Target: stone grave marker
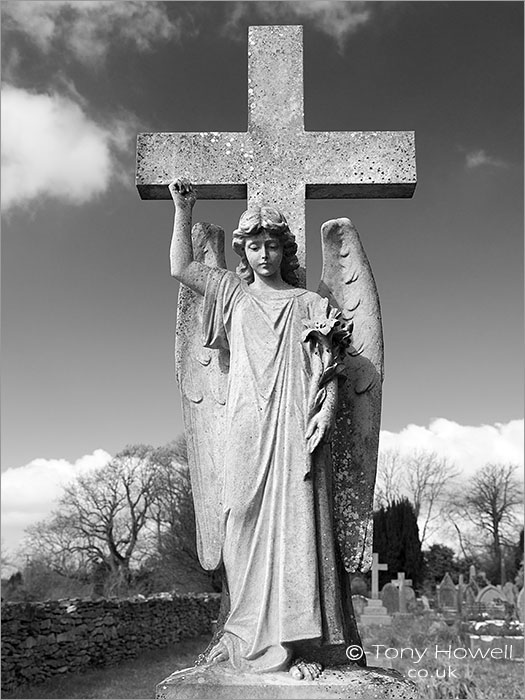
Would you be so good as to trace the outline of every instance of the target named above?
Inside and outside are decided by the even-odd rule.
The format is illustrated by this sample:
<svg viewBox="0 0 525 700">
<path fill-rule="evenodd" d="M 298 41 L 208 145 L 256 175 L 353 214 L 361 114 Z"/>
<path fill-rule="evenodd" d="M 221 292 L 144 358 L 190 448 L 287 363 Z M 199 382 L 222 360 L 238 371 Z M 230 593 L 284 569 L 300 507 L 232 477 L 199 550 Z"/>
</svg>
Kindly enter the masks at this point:
<svg viewBox="0 0 525 700">
<path fill-rule="evenodd" d="M 353 608 L 355 613 L 358 618 L 363 614 L 368 603 L 368 599 L 364 596 L 359 594 L 352 595 Z"/>
<path fill-rule="evenodd" d="M 519 592 L 517 598 L 517 612 L 518 618 L 520 622 L 525 622 L 525 596 L 524 592 L 525 588 L 522 588 Z"/>
<path fill-rule="evenodd" d="M 404 599 L 404 603 L 405 611 L 410 614 L 415 612 L 417 609 L 417 604 L 416 595 L 411 585 L 406 585 L 402 588 L 401 595 Z"/>
<path fill-rule="evenodd" d="M 442 609 L 457 609 L 457 602 L 458 594 L 457 589 L 449 573 L 447 571 L 442 581 L 437 587 L 438 607 Z"/>
<path fill-rule="evenodd" d="M 248 127 L 246 132 L 168 133 L 140 134 L 137 143 L 137 187 L 142 199 L 170 199 L 168 184 L 176 177 L 192 181 L 199 199 L 248 199 L 248 209 L 261 204 L 274 205 L 284 212 L 296 237 L 299 283 L 305 285 L 305 198 L 412 197 L 416 182 L 414 133 L 410 132 L 309 132 L 304 130 L 302 63 L 302 27 L 250 27 L 248 37 Z M 158 692 L 164 698 L 181 698 L 180 690 L 185 687 L 186 697 L 204 696 L 209 697 L 245 697 L 220 664 L 211 664 L 206 669 L 195 667 L 174 675 L 159 685 Z M 368 603 L 361 620 L 368 617 L 376 624 L 388 624 L 390 619 L 377 596 Z M 348 697 L 348 683 L 339 671 L 333 672 L 330 683 L 331 697 Z M 272 688 L 264 689 L 265 681 L 259 673 L 257 677 L 257 697 L 272 697 Z M 368 530 L 364 514 L 353 526 L 358 535 Z M 287 663 L 285 650 L 278 648 L 280 669 Z M 314 690 L 324 683 L 332 670 L 327 668 L 323 677 L 315 682 Z M 363 480 L 356 479 L 353 483 L 354 492 L 359 494 Z M 414 689 L 405 684 L 402 691 L 412 698 Z M 221 640 L 216 646 L 224 654 L 227 645 Z M 258 596 L 247 597 L 243 604 L 252 604 Z M 363 492 L 363 498 L 358 498 L 354 516 L 366 496 Z M 229 641 L 240 638 L 226 630 Z M 367 566 L 370 549 L 367 543 L 365 562 Z M 285 697 L 299 697 L 286 689 Z M 232 661 L 239 650 L 230 650 Z M 386 680 L 382 677 L 379 684 L 382 691 Z M 228 621 L 236 611 L 233 605 Z M 367 682 L 371 687 L 375 679 L 369 678 Z M 264 606 L 265 598 L 256 603 Z M 346 285 L 355 279 L 344 279 Z M 291 543 L 294 533 L 289 533 Z"/>
<path fill-rule="evenodd" d="M 481 603 L 487 605 L 493 603 L 501 603 L 502 599 L 504 599 L 504 595 L 501 590 L 496 587 L 497 586 L 489 585 L 480 590 L 476 598 L 476 603 Z"/>
<path fill-rule="evenodd" d="M 423 610 L 428 611 L 431 609 L 430 606 L 429 601 L 427 596 L 423 594 L 424 595 L 421 595 L 419 599 L 421 602 L 423 609 Z"/>
<path fill-rule="evenodd" d="M 388 564 L 379 563 L 379 557 L 378 553 L 373 553 L 371 570 L 372 578 L 372 587 L 371 596 L 374 600 L 379 598 L 379 571 L 388 571 Z"/>
<path fill-rule="evenodd" d="M 387 583 L 382 589 L 381 593 L 381 597 L 383 604 L 387 610 L 389 614 L 393 614 L 400 611 L 400 595 L 398 587 L 392 583 Z"/>
<path fill-rule="evenodd" d="M 463 574 L 460 574 L 458 578 L 457 593 L 457 609 L 460 616 L 462 615 L 463 611 L 463 607 L 465 599 L 465 588 L 466 588 Z"/>
<path fill-rule="evenodd" d="M 398 572 L 397 579 L 394 579 L 390 582 L 399 588 L 399 612 L 403 614 L 407 613 L 407 594 L 409 598 L 410 596 L 406 593 L 406 589 L 412 585 L 412 581 L 405 578 L 405 572 Z M 413 600 L 415 600 L 415 593 L 413 596 Z"/>
<path fill-rule="evenodd" d="M 372 575 L 372 585 L 371 598 L 367 600 L 367 604 L 365 609 L 361 615 L 360 622 L 362 626 L 373 625 L 387 625 L 391 624 L 391 619 L 379 596 L 379 571 L 384 570 L 388 570 L 388 565 L 379 563 L 379 555 L 374 552 L 372 556 L 372 565 L 371 569 Z"/>
<path fill-rule="evenodd" d="M 477 586 L 473 585 L 469 582 L 465 587 L 463 594 L 464 594 L 464 600 L 466 608 L 471 608 L 475 604 L 478 591 Z"/>
<path fill-rule="evenodd" d="M 502 593 L 506 601 L 516 607 L 517 599 L 517 589 L 516 585 L 509 581 L 504 584 L 502 588 Z"/>
<path fill-rule="evenodd" d="M 379 626 L 391 625 L 392 619 L 385 607 L 383 605 L 381 599 L 369 598 L 371 599 L 367 599 L 367 605 L 360 617 L 360 626 L 362 627 L 374 625 L 381 625 Z"/>
</svg>

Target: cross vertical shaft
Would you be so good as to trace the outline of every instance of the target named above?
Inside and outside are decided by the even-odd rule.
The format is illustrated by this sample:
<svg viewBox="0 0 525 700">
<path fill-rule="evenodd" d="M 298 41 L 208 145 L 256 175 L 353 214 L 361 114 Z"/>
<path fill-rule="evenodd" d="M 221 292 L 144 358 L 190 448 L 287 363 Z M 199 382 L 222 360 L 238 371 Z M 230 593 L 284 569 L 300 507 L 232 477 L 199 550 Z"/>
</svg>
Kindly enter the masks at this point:
<svg viewBox="0 0 525 700">
<path fill-rule="evenodd" d="M 371 570 L 372 574 L 372 598 L 376 599 L 379 598 L 379 571 L 384 571 L 388 570 L 388 565 L 386 564 L 379 563 L 379 554 L 374 552 Z"/>
<path fill-rule="evenodd" d="M 246 132 L 148 133 L 138 134 L 136 184 L 141 197 L 149 199 L 170 199 L 168 184 L 174 178 L 184 176 L 194 183 L 199 199 L 247 199 L 249 204 L 265 203 L 277 207 L 284 213 L 297 241 L 301 280 L 305 280 L 306 249 L 305 234 L 305 198 L 365 198 L 412 197 L 416 184 L 415 141 L 414 132 L 308 132 L 304 130 L 303 77 L 303 35 L 301 26 L 260 26 L 248 28 L 248 127 Z"/>
<path fill-rule="evenodd" d="M 296 238 L 298 249 L 297 254 L 303 273 L 306 263 L 305 220 L 305 184 L 303 178 L 298 176 L 296 160 L 302 158 L 302 149 L 294 146 L 298 145 L 304 132 L 304 104 L 302 27 L 262 27 L 249 27 L 248 47 L 248 130 L 251 135 L 254 148 L 254 165 L 248 187 L 248 206 L 270 204 L 283 211 Z"/>
</svg>

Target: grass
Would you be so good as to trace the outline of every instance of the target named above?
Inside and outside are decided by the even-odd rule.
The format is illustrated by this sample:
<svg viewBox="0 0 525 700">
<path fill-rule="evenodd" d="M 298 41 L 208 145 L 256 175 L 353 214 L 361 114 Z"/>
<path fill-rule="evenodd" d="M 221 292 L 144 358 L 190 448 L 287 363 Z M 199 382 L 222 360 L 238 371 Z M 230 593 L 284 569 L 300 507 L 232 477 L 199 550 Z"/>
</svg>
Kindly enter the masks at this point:
<svg viewBox="0 0 525 700">
<path fill-rule="evenodd" d="M 402 672 L 405 677 L 413 680 L 417 687 L 420 700 L 448 698 L 460 698 L 485 700 L 520 700 L 524 699 L 523 661 L 504 659 L 454 658 L 454 650 L 458 656 L 463 656 L 469 648 L 468 637 L 455 625 L 448 627 L 445 623 L 421 617 L 408 622 L 394 619 L 391 628 L 379 627 L 365 629 L 362 641 L 364 648 L 373 652 L 373 656 L 368 661 L 369 665 L 388 666 Z M 436 646 L 440 651 L 450 647 L 452 653 L 449 659 L 447 654 L 436 653 Z M 415 651 L 426 652 L 420 659 Z"/>
<path fill-rule="evenodd" d="M 182 641 L 168 648 L 146 651 L 139 657 L 127 660 L 115 666 L 99 667 L 77 674 L 56 677 L 34 686 L 26 686 L 11 692 L 2 692 L 3 698 L 43 698 L 79 698 L 83 699 L 94 698 L 115 700 L 120 699 L 130 700 L 136 698 L 140 699 L 155 698 L 155 686 L 176 670 L 192 666 L 196 658 L 206 647 L 209 641 L 209 635 Z"/>
<path fill-rule="evenodd" d="M 435 653 L 435 648 L 468 649 L 468 641 L 458 628 L 420 617 L 408 622 L 394 619 L 392 627 L 373 627 L 365 629 L 362 640 L 365 649 L 375 652 L 368 665 L 394 667 L 416 683 L 419 700 L 430 700 L 446 698 L 464 698 L 468 700 L 520 700 L 524 699 L 523 663 L 518 661 L 491 659 L 449 659 Z M 195 659 L 205 648 L 209 640 L 208 635 L 181 642 L 165 649 L 144 652 L 140 657 L 123 662 L 115 666 L 92 669 L 80 674 L 57 677 L 40 684 L 3 694 L 3 698 L 96 698 L 112 700 L 155 697 L 155 686 L 176 670 L 193 665 Z M 420 654 L 427 649 L 425 656 L 416 664 L 417 654 L 405 651 L 418 648 Z M 385 648 L 393 650 L 388 653 L 389 657 L 398 652 L 398 658 L 386 658 Z M 378 650 L 373 645 L 385 645 Z M 405 650 L 401 659 L 401 649 Z"/>
</svg>

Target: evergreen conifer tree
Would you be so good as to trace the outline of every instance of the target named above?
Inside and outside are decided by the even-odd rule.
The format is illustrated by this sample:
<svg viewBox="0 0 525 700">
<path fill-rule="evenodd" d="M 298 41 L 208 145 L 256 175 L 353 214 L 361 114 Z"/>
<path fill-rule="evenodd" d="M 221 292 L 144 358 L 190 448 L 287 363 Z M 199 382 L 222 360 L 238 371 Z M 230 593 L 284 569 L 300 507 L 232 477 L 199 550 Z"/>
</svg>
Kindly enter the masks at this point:
<svg viewBox="0 0 525 700">
<path fill-rule="evenodd" d="M 383 507 L 374 513 L 374 529 L 373 548 L 379 555 L 379 560 L 388 564 L 388 571 L 380 576 L 380 586 L 396 576 L 398 572 L 404 572 L 407 578 L 412 579 L 414 589 L 423 581 L 424 573 L 424 561 L 422 553 L 416 516 L 412 505 L 408 499 L 404 498 L 393 502 L 385 508 Z"/>
</svg>

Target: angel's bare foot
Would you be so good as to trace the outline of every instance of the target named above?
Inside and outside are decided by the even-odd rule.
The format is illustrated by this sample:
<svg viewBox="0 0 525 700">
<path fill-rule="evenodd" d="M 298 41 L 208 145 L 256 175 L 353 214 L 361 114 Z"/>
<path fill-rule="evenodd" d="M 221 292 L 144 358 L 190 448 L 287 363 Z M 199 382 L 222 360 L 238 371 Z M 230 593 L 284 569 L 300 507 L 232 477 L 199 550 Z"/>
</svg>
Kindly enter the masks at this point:
<svg viewBox="0 0 525 700">
<path fill-rule="evenodd" d="M 218 663 L 224 661 L 226 661 L 229 657 L 228 649 L 221 639 L 212 649 L 208 658 L 208 663 Z"/>
<path fill-rule="evenodd" d="M 321 675 L 322 669 L 321 663 L 316 662 L 308 662 L 303 659 L 296 659 L 293 663 L 289 671 L 290 675 L 297 680 L 313 680 Z"/>
</svg>

